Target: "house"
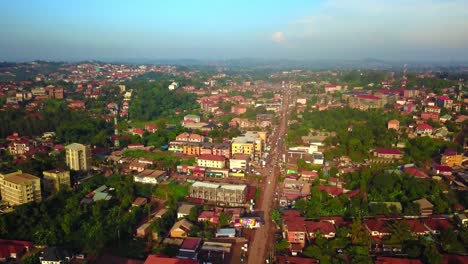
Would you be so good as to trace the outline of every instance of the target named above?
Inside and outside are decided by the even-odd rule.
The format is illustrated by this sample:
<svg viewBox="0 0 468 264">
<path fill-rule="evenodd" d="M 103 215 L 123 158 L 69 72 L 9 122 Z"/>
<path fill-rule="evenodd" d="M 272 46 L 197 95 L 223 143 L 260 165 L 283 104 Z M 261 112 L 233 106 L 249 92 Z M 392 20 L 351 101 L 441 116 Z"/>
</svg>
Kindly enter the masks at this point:
<svg viewBox="0 0 468 264">
<path fill-rule="evenodd" d="M 384 148 L 381 148 L 373 150 L 373 153 L 374 157 L 384 159 L 402 159 L 403 157 L 403 152 L 397 149 L 390 149 Z"/>
<path fill-rule="evenodd" d="M 42 264 L 60 264 L 67 263 L 71 260 L 73 256 L 70 251 L 67 250 L 62 248 L 56 247 L 46 247 L 40 254 L 39 258 L 41 263 Z"/>
<path fill-rule="evenodd" d="M 145 130 L 149 132 L 150 133 L 155 133 L 157 130 L 158 129 L 156 125 L 154 124 L 146 124 L 145 126 Z"/>
<path fill-rule="evenodd" d="M 184 116 L 183 121 L 186 122 L 190 121 L 194 123 L 199 123 L 201 120 L 200 116 L 191 114 Z"/>
<path fill-rule="evenodd" d="M 308 235 L 310 238 L 314 238 L 317 232 L 320 232 L 324 238 L 330 239 L 335 237 L 336 232 L 335 228 L 333 224 L 327 221 L 305 221 L 304 224 L 306 230 Z"/>
<path fill-rule="evenodd" d="M 147 205 L 147 198 L 143 197 L 137 197 L 132 203 L 132 207 L 141 207 L 145 205 L 146 203 Z"/>
<path fill-rule="evenodd" d="M 189 197 L 194 198 L 201 199 L 226 205 L 238 206 L 243 205 L 247 202 L 247 193 L 248 189 L 247 185 L 243 184 L 233 184 L 215 183 L 195 181 L 189 188 Z"/>
<path fill-rule="evenodd" d="M 277 256 L 276 259 L 276 263 L 279 264 L 318 264 L 319 262 L 319 260 L 311 258 L 300 257 L 294 256 Z"/>
<path fill-rule="evenodd" d="M 200 263 L 196 260 L 192 259 L 183 259 L 173 258 L 156 255 L 149 255 L 146 259 L 144 263 L 145 264 L 196 264 Z"/>
<path fill-rule="evenodd" d="M 434 130 L 433 127 L 427 124 L 421 124 L 416 127 L 416 132 L 417 134 L 422 136 L 427 135 L 427 136 L 432 134 L 433 130 Z"/>
<path fill-rule="evenodd" d="M 295 245 L 299 245 L 301 249 L 305 246 L 306 238 L 306 231 L 304 227 L 304 217 L 300 216 L 300 212 L 296 210 L 286 210 L 282 212 L 283 224 L 283 236 L 291 245 L 291 246 Z"/>
<path fill-rule="evenodd" d="M 421 113 L 421 119 L 425 121 L 431 120 L 435 121 L 438 121 L 439 119 L 439 114 L 434 112 L 425 112 Z"/>
<path fill-rule="evenodd" d="M 163 181 L 164 177 L 167 173 L 164 171 L 158 170 L 146 169 L 136 174 L 138 175 L 134 175 L 134 181 L 137 182 L 147 184 L 157 184 Z"/>
<path fill-rule="evenodd" d="M 219 217 L 217 213 L 213 211 L 202 211 L 198 217 L 198 222 L 206 222 L 215 223 L 215 224 L 219 222 Z"/>
<path fill-rule="evenodd" d="M 169 232 L 171 238 L 183 238 L 188 236 L 188 232 L 189 232 L 193 225 L 191 222 L 185 219 L 180 219 L 182 220 L 177 221 L 172 227 Z"/>
<path fill-rule="evenodd" d="M 247 107 L 244 105 L 236 105 L 231 107 L 231 113 L 236 114 L 234 115 L 239 115 L 243 114 L 247 112 Z"/>
<path fill-rule="evenodd" d="M 300 174 L 301 179 L 304 181 L 311 181 L 315 180 L 318 176 L 318 172 L 314 170 L 312 171 L 302 171 Z"/>
<path fill-rule="evenodd" d="M 372 237 L 375 237 L 382 238 L 385 236 L 390 235 L 390 232 L 387 227 L 387 223 L 385 220 L 375 219 L 369 219 L 364 221 L 364 226 L 368 231 Z"/>
<path fill-rule="evenodd" d="M 412 202 L 415 203 L 419 205 L 420 211 L 420 215 L 425 216 L 427 216 L 432 215 L 433 211 L 434 205 L 425 198 L 421 198 L 423 199 L 416 200 Z"/>
<path fill-rule="evenodd" d="M 393 120 L 388 121 L 387 128 L 389 129 L 393 129 L 398 131 L 399 129 L 400 122 L 397 120 L 393 119 Z"/>
<path fill-rule="evenodd" d="M 439 107 L 450 108 L 452 107 L 453 101 L 452 99 L 447 96 L 440 96 L 438 97 L 437 98 L 437 104 Z"/>
<path fill-rule="evenodd" d="M 439 175 L 448 176 L 452 175 L 452 168 L 448 166 L 439 165 L 435 165 L 432 170 L 432 173 L 435 175 Z"/>
<path fill-rule="evenodd" d="M 215 235 L 216 238 L 232 238 L 236 237 L 236 232 L 235 228 L 220 228 Z"/>
<path fill-rule="evenodd" d="M 142 137 L 143 137 L 143 136 L 145 132 L 143 129 L 139 128 L 134 128 L 131 130 L 131 134 L 134 135 L 136 135 Z"/>
<path fill-rule="evenodd" d="M 210 154 L 204 154 L 197 157 L 197 165 L 200 167 L 217 168 L 221 169 L 225 168 L 226 162 L 226 158 L 223 156 L 214 155 Z"/>
<path fill-rule="evenodd" d="M 418 259 L 402 258 L 391 257 L 387 257 L 379 256 L 374 263 L 377 264 L 422 264 L 422 261 Z"/>
<path fill-rule="evenodd" d="M 205 137 L 197 134 L 193 134 L 186 132 L 184 132 L 176 137 L 176 141 L 187 142 L 203 142 Z"/>
<path fill-rule="evenodd" d="M 28 241 L 10 240 L 8 240 L 0 239 L 0 261 L 4 262 L 10 259 L 17 259 L 21 258 L 23 254 L 29 251 L 33 248 L 33 243 Z"/>
<path fill-rule="evenodd" d="M 195 205 L 184 203 L 182 203 L 178 208 L 177 215 L 177 219 L 179 219 L 184 218 L 184 217 L 189 215 L 192 208 L 195 208 Z"/>
<path fill-rule="evenodd" d="M 424 179 L 429 179 L 430 177 L 425 172 L 414 166 L 410 166 L 412 167 L 405 167 L 403 170 L 405 173 L 414 177 Z"/>
<path fill-rule="evenodd" d="M 461 166 L 463 161 L 463 154 L 458 154 L 456 150 L 452 149 L 447 149 L 441 156 L 441 165 L 452 167 L 457 166 Z"/>
<path fill-rule="evenodd" d="M 130 162 L 129 169 L 131 171 L 135 171 L 139 173 L 144 171 L 148 166 L 148 164 L 137 162 L 132 162 L 131 164 Z"/>
<path fill-rule="evenodd" d="M 451 222 L 447 219 L 440 219 L 434 218 L 430 218 L 428 219 L 424 219 L 423 222 L 424 225 L 428 230 L 431 234 L 439 235 L 442 230 L 450 229 L 449 228 L 453 229 L 453 226 Z"/>
<path fill-rule="evenodd" d="M 408 224 L 410 230 L 413 235 L 421 236 L 422 235 L 428 235 L 430 232 L 428 228 L 424 225 L 424 223 L 419 220 L 415 219 L 405 219 L 407 220 L 403 220 Z"/>
<path fill-rule="evenodd" d="M 440 114 L 441 110 L 441 108 L 437 106 L 429 105 L 425 107 L 425 112 L 435 113 Z"/>
<path fill-rule="evenodd" d="M 328 93 L 334 93 L 338 91 L 341 91 L 342 87 L 341 85 L 330 84 L 326 84 L 325 87 L 325 92 Z"/>
<path fill-rule="evenodd" d="M 188 237 L 186 238 L 185 238 L 182 244 L 179 249 L 179 253 L 176 258 L 183 259 L 191 259 L 196 260 L 201 243 L 201 238 L 193 237 Z"/>
</svg>

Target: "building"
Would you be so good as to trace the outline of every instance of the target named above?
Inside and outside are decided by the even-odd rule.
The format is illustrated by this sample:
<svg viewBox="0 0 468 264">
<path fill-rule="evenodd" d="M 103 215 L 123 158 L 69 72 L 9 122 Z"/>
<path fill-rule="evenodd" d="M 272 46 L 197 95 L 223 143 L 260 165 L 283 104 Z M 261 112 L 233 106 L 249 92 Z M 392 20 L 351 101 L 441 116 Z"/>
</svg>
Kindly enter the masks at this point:
<svg viewBox="0 0 468 264">
<path fill-rule="evenodd" d="M 91 167 L 91 149 L 87 146 L 77 143 L 72 143 L 72 144 L 65 146 L 66 156 L 66 163 L 68 167 L 72 170 L 77 171 L 86 171 L 90 169 Z"/>
<path fill-rule="evenodd" d="M 234 206 L 238 205 L 242 206 L 246 203 L 247 195 L 247 185 L 241 184 L 236 185 L 234 184 L 227 184 L 204 182 L 197 181 L 191 185 L 189 189 L 189 197 L 201 199 L 211 202 L 230 205 Z"/>
<path fill-rule="evenodd" d="M 439 107 L 450 108 L 452 107 L 453 101 L 452 99 L 447 96 L 439 96 L 437 99 L 437 104 Z"/>
<path fill-rule="evenodd" d="M 157 184 L 161 182 L 166 174 L 166 172 L 164 171 L 158 170 L 146 169 L 134 176 L 134 181 L 137 182 L 145 184 Z"/>
<path fill-rule="evenodd" d="M 185 219 L 180 219 L 182 220 L 177 221 L 172 227 L 169 232 L 171 238 L 184 238 L 188 236 L 188 232 L 189 232 L 193 225 L 191 222 Z"/>
<path fill-rule="evenodd" d="M 392 120 L 388 121 L 388 125 L 387 128 L 389 129 L 393 129 L 398 131 L 399 129 L 400 122 L 399 121 L 394 119 L 395 120 Z"/>
<path fill-rule="evenodd" d="M 229 161 L 229 169 L 232 171 L 239 171 L 245 172 L 249 170 L 249 168 L 250 156 L 245 154 L 236 154 L 232 156 L 232 157 Z"/>
<path fill-rule="evenodd" d="M 205 137 L 197 134 L 192 134 L 185 132 L 176 137 L 176 141 L 185 142 L 203 142 Z"/>
<path fill-rule="evenodd" d="M 266 132 L 252 131 L 247 131 L 244 135 L 234 138 L 233 138 L 231 146 L 232 151 L 230 152 L 233 154 L 246 154 L 251 156 L 251 158 L 260 158 L 263 153 L 263 145 L 266 140 Z"/>
<path fill-rule="evenodd" d="M 177 215 L 177 219 L 179 219 L 184 218 L 184 217 L 189 215 L 192 208 L 195 208 L 195 205 L 184 203 L 178 207 Z"/>
<path fill-rule="evenodd" d="M 223 156 L 214 155 L 210 154 L 202 154 L 204 155 L 200 155 L 197 159 L 197 165 L 200 167 L 217 168 L 221 169 L 225 168 L 226 164 L 226 158 Z"/>
<path fill-rule="evenodd" d="M 183 259 L 192 259 L 196 260 L 198 255 L 198 252 L 202 242 L 201 238 L 193 237 L 189 237 L 185 238 L 182 244 L 179 249 L 179 253 L 176 258 Z"/>
<path fill-rule="evenodd" d="M 201 120 L 200 116 L 191 114 L 185 116 L 184 117 L 183 121 L 186 122 L 192 122 L 197 123 L 201 122 Z"/>
<path fill-rule="evenodd" d="M 441 156 L 441 165 L 452 167 L 457 166 L 461 166 L 463 161 L 463 154 L 458 154 L 456 150 L 452 149 L 447 149 Z"/>
<path fill-rule="evenodd" d="M 41 252 L 39 257 L 41 264 L 60 264 L 67 263 L 72 259 L 73 255 L 68 250 L 56 247 L 47 247 Z"/>
<path fill-rule="evenodd" d="M 373 150 L 373 153 L 374 157 L 382 159 L 402 159 L 404 154 L 403 153 L 403 152 L 397 149 L 390 149 L 381 148 Z"/>
<path fill-rule="evenodd" d="M 44 191 L 45 191 L 49 193 L 54 193 L 58 192 L 61 188 L 69 189 L 71 188 L 70 173 L 69 171 L 58 169 L 52 169 L 54 170 L 44 171 L 43 173 Z"/>
<path fill-rule="evenodd" d="M 23 255 L 25 253 L 31 251 L 29 250 L 33 248 L 33 243 L 28 241 L 10 240 L 6 240 L 0 239 L 0 262 L 6 262 L 7 260 L 14 259 L 20 259 Z"/>
<path fill-rule="evenodd" d="M 361 94 L 360 94 L 350 97 L 349 98 L 349 107 L 363 110 L 379 108 L 383 108 L 384 104 L 384 102 L 381 97 L 373 96 L 375 95 Z"/>
<path fill-rule="evenodd" d="M 173 258 L 156 255 L 149 255 L 145 261 L 144 264 L 197 264 L 200 263 L 196 260 L 190 259 L 185 259 Z"/>
<path fill-rule="evenodd" d="M 420 215 L 425 216 L 427 216 L 432 215 L 433 211 L 434 205 L 425 198 L 421 198 L 423 199 L 416 200 L 412 202 L 415 203 L 419 205 Z"/>
<path fill-rule="evenodd" d="M 422 136 L 427 135 L 427 136 L 432 134 L 434 129 L 433 128 L 433 127 L 427 124 L 421 124 L 417 126 L 416 131 L 417 134 Z"/>
<path fill-rule="evenodd" d="M 18 205 L 35 201 L 38 202 L 42 199 L 41 195 L 41 191 L 40 178 L 26 173 L 22 173 L 22 171 L 18 171 L 13 173 L 5 174 L 0 174 L 0 184 L 2 200 L 6 202 L 11 205 Z"/>
</svg>

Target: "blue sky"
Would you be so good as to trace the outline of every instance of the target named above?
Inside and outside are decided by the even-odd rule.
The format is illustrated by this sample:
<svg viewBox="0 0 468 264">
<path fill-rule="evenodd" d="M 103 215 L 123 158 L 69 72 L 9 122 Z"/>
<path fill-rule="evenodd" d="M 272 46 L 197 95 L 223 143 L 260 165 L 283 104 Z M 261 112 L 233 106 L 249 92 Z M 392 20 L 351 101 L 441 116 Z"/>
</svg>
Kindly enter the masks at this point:
<svg viewBox="0 0 468 264">
<path fill-rule="evenodd" d="M 77 1 L 57 0 L 0 0 L 0 60 L 30 60 L 37 59 L 60 60 L 102 59 L 107 60 L 130 59 L 176 59 L 183 58 L 206 59 L 255 58 L 292 59 L 360 59 L 369 57 L 396 60 L 468 60 L 468 0 L 296 0 L 238 0 L 234 1 L 220 0 L 216 1 L 198 0 L 125 0 L 81 0 Z"/>
</svg>

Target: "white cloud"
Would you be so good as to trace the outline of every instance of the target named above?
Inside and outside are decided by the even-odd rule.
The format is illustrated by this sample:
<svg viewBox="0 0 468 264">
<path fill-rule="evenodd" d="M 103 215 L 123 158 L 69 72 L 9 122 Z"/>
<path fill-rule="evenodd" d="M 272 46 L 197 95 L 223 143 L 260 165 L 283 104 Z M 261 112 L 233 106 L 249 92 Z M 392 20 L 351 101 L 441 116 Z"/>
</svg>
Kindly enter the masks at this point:
<svg viewBox="0 0 468 264">
<path fill-rule="evenodd" d="M 287 41 L 286 34 L 285 36 L 284 32 L 275 32 L 274 34 L 273 32 L 272 38 L 271 36 L 273 42 L 278 43 L 285 43 Z"/>
</svg>

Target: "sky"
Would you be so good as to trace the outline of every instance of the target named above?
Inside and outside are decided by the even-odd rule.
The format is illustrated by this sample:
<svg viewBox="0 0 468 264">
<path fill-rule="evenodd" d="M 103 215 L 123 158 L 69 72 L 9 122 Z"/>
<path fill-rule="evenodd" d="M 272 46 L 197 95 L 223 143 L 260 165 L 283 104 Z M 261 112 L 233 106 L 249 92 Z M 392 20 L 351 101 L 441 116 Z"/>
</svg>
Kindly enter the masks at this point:
<svg viewBox="0 0 468 264">
<path fill-rule="evenodd" d="M 245 58 L 311 60 L 351 60 L 367 58 L 404 61 L 468 61 L 468 0 L 250 0 L 86 0 L 70 1 L 64 0 L 0 0 L 0 61 L 61 60 L 190 59 L 217 60 Z"/>
</svg>

